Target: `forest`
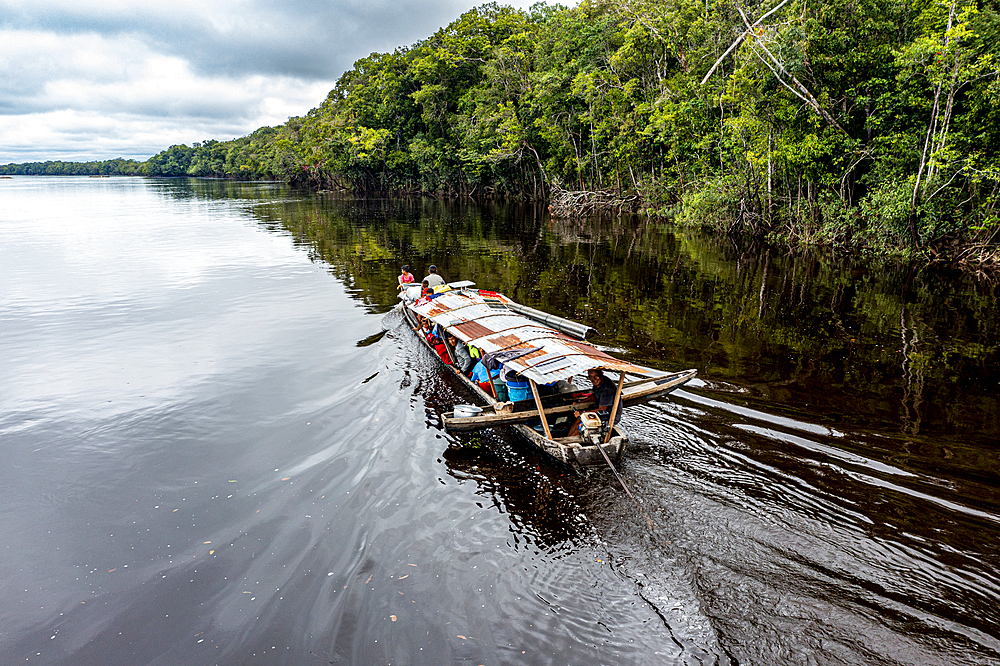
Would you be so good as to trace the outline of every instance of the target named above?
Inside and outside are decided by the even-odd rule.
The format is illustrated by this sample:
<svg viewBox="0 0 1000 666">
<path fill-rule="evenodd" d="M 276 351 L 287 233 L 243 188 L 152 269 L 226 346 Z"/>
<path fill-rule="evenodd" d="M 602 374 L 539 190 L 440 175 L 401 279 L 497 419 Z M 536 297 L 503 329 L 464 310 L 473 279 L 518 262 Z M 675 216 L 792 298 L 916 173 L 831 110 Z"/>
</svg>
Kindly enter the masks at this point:
<svg viewBox="0 0 1000 666">
<path fill-rule="evenodd" d="M 853 251 L 953 258 L 970 263 L 1000 262 L 1000 17 L 996 0 L 768 0 L 758 4 L 736 0 L 584 0 L 575 8 L 537 4 L 528 12 L 492 3 L 471 10 L 423 41 L 390 53 L 372 53 L 343 74 L 325 100 L 307 114 L 234 140 L 173 146 L 144 162 L 125 160 L 0 166 L 3 173 L 97 173 L 279 179 L 314 189 L 546 201 L 560 191 L 596 192 L 677 224 L 714 227 L 731 235 L 791 243 L 830 245 Z"/>
</svg>

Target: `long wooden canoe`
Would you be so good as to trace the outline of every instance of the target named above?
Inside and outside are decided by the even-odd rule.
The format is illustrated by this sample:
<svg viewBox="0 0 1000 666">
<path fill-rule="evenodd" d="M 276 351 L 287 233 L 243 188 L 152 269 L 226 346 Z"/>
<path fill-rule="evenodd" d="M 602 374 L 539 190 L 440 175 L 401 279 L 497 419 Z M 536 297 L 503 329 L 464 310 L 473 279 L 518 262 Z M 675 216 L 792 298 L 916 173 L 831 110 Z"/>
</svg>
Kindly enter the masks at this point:
<svg viewBox="0 0 1000 666">
<path fill-rule="evenodd" d="M 407 299 L 402 293 L 401 309 L 408 323 L 425 345 L 433 350 L 424 333 L 429 326 L 436 325 L 466 344 L 475 346 L 487 354 L 520 353 L 518 357 L 504 361 L 504 370 L 512 370 L 528 380 L 532 387 L 534 400 L 519 401 L 497 412 L 497 399 L 451 365 L 445 364 L 485 406 L 483 413 L 475 417 L 455 418 L 452 413 L 444 414 L 444 428 L 454 433 L 498 427 L 510 427 L 535 446 L 557 460 L 573 467 L 603 465 L 606 458 L 618 462 L 628 443 L 627 432 L 616 423 L 600 442 L 588 441 L 581 436 L 559 437 L 552 433 L 567 428 L 574 419 L 574 412 L 595 407 L 589 392 L 578 389 L 559 394 L 541 396 L 538 387 L 573 378 L 591 369 L 607 370 L 619 374 L 619 403 L 611 411 L 661 397 L 695 377 L 696 370 L 664 373 L 615 358 L 562 331 L 583 335 L 593 332 L 591 328 L 520 306 L 502 294 L 472 288 L 472 282 L 448 284 L 449 290 L 427 297 Z M 638 381 L 624 382 L 627 375 L 639 377 Z"/>
</svg>

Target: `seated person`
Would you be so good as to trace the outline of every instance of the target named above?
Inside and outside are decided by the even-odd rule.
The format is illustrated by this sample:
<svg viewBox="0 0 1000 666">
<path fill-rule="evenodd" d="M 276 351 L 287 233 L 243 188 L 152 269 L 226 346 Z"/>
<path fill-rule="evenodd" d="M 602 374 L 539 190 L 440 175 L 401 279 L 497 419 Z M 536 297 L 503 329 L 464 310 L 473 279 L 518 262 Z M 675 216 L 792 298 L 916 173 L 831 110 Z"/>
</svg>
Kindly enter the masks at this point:
<svg viewBox="0 0 1000 666">
<path fill-rule="evenodd" d="M 491 377 L 498 380 L 501 372 L 500 367 L 497 368 L 492 371 L 488 371 L 482 361 L 478 360 L 473 367 L 471 374 L 471 378 L 478 383 L 488 383 Z"/>
<path fill-rule="evenodd" d="M 468 376 L 475 364 L 475 360 L 471 356 L 467 347 L 464 343 L 458 340 L 454 335 L 448 334 L 447 339 L 449 345 L 453 351 L 457 366 L 464 375 Z"/>
<path fill-rule="evenodd" d="M 428 270 L 428 275 L 424 278 L 424 282 L 426 282 L 432 290 L 436 287 L 446 284 L 446 281 L 438 274 L 436 265 L 431 265 Z"/>
<path fill-rule="evenodd" d="M 426 336 L 427 340 L 439 357 L 445 364 L 452 365 L 451 356 L 442 337 L 445 334 L 439 324 L 433 324 Z"/>
<path fill-rule="evenodd" d="M 500 401 L 506 401 L 508 397 L 505 384 L 499 379 L 501 374 L 502 365 L 489 372 L 481 360 L 477 360 L 471 372 L 471 377 L 483 390 L 492 395 Z M 492 376 L 494 382 L 489 381 Z"/>
<path fill-rule="evenodd" d="M 598 369 L 591 369 L 586 372 L 593 385 L 593 396 L 596 406 L 592 411 L 596 411 L 606 425 L 610 417 L 610 410 L 614 403 L 618 388 Z M 568 436 L 579 436 L 579 432 L 581 411 L 573 411 L 576 420 L 569 430 Z M 615 424 L 620 423 L 623 408 L 620 404 L 615 419 Z"/>
<path fill-rule="evenodd" d="M 439 326 L 431 318 L 425 318 L 426 329 L 425 327 L 424 332 L 426 341 L 433 346 L 441 341 Z"/>
<path fill-rule="evenodd" d="M 401 273 L 398 277 L 398 287 L 400 290 L 404 290 L 415 281 L 415 277 L 409 272 L 411 268 L 407 265 L 403 265 L 401 268 Z"/>
<path fill-rule="evenodd" d="M 427 296 L 433 293 L 433 291 L 431 288 L 427 279 L 423 279 L 421 286 L 421 291 L 420 296 L 422 297 Z"/>
<path fill-rule="evenodd" d="M 445 364 L 452 365 L 451 358 L 443 340 L 436 338 L 432 344 L 437 354 Z"/>
</svg>

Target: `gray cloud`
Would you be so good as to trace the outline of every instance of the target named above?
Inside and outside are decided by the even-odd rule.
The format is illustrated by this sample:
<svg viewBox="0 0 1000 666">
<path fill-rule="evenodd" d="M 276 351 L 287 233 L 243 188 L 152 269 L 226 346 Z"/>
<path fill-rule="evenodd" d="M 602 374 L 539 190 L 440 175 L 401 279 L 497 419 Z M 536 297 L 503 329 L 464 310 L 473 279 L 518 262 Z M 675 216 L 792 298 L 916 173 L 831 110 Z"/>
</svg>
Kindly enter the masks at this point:
<svg viewBox="0 0 1000 666">
<path fill-rule="evenodd" d="M 201 0 L 0 0 L 0 123 L 0 162 L 49 159 L 104 159 L 117 156 L 145 157 L 173 144 L 244 135 L 261 126 L 279 124 L 318 105 L 342 73 L 373 51 L 383 52 L 421 40 L 480 2 L 473 0 L 447 0 L 430 4 L 413 0 L 219 0 L 208 4 Z M 533 0 L 519 0 L 510 4 L 527 7 Z"/>
<path fill-rule="evenodd" d="M 126 5 L 88 2 L 24 2 L 1 1 L 0 27 L 17 30 L 49 31 L 66 35 L 95 34 L 107 37 L 130 36 L 145 42 L 162 53 L 186 58 L 196 71 L 207 74 L 237 75 L 252 73 L 276 74 L 311 79 L 335 79 L 359 57 L 412 43 L 427 36 L 475 4 L 466 0 L 452 0 L 430 4 L 416 0 L 357 2 L 353 0 L 260 0 L 204 4 L 156 3 Z"/>
</svg>

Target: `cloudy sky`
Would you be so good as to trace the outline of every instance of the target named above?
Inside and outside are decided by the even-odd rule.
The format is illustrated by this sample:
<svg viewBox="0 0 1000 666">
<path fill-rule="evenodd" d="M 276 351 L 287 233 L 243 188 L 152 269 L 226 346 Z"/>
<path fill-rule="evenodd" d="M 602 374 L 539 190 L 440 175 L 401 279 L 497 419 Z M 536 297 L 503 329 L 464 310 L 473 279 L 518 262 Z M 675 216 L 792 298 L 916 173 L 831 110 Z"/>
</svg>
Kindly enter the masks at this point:
<svg viewBox="0 0 1000 666">
<path fill-rule="evenodd" d="M 321 102 L 337 80 L 358 58 L 411 44 L 426 37 L 483 0 L 113 0 L 0 0 L 0 163 L 57 160 L 85 161 L 121 157 L 144 159 L 173 144 L 244 136 L 260 126 L 282 124 L 289 116 L 302 115 Z M 535 0 L 511 0 L 502 3 L 527 8 Z"/>
</svg>

